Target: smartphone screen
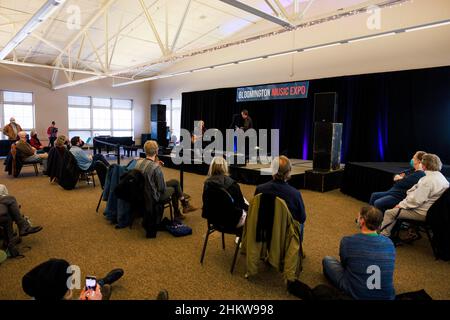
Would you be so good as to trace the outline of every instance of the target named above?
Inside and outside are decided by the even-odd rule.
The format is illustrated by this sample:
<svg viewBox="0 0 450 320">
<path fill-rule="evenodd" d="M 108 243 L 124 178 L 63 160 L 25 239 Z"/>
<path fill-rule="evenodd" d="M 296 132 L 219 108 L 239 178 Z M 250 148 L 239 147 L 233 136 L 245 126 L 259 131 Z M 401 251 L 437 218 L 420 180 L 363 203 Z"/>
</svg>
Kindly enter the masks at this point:
<svg viewBox="0 0 450 320">
<path fill-rule="evenodd" d="M 91 276 L 87 276 L 86 279 L 86 290 L 96 290 L 97 282 L 96 277 Z"/>
</svg>

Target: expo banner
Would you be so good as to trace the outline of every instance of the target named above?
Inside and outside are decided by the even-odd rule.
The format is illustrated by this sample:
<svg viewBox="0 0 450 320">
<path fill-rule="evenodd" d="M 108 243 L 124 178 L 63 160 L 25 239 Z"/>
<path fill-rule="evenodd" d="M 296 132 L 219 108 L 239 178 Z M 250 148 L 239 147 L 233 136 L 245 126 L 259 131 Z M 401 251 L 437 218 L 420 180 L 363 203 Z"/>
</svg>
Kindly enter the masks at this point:
<svg viewBox="0 0 450 320">
<path fill-rule="evenodd" d="M 289 99 L 303 99 L 308 97 L 309 81 L 304 81 L 302 82 L 297 82 L 281 84 L 266 85 L 262 86 L 247 87 L 237 88 L 237 102 L 258 101 L 272 100 Z"/>
</svg>

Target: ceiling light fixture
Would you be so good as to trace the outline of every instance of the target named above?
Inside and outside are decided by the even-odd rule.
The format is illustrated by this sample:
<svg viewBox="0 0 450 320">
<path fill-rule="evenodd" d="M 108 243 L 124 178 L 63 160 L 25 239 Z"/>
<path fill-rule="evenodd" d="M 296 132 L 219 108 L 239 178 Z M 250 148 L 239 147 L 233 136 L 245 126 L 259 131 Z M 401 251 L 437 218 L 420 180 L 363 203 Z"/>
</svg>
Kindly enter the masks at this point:
<svg viewBox="0 0 450 320">
<path fill-rule="evenodd" d="M 0 52 L 0 60 L 4 60 L 14 49 L 28 37 L 30 33 L 34 31 L 37 27 L 55 12 L 66 0 L 48 0 L 18 32 L 6 45 Z"/>
</svg>

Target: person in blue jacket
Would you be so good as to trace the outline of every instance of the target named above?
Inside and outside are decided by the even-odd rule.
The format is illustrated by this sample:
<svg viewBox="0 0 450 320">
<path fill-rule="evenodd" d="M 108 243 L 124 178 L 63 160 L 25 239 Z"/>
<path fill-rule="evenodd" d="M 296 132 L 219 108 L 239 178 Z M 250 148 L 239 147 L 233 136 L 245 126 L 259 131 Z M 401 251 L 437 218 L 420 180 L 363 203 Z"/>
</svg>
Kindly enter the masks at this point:
<svg viewBox="0 0 450 320">
<path fill-rule="evenodd" d="M 407 191 L 413 187 L 421 178 L 426 175 L 422 169 L 422 157 L 427 153 L 423 151 L 417 151 L 411 160 L 410 164 L 413 169 L 409 174 L 403 173 L 399 174 L 394 177 L 394 184 L 392 188 L 387 191 L 383 192 L 376 192 L 372 194 L 370 199 L 369 204 L 377 208 L 384 214 L 385 211 L 393 208 L 406 197 Z"/>
</svg>

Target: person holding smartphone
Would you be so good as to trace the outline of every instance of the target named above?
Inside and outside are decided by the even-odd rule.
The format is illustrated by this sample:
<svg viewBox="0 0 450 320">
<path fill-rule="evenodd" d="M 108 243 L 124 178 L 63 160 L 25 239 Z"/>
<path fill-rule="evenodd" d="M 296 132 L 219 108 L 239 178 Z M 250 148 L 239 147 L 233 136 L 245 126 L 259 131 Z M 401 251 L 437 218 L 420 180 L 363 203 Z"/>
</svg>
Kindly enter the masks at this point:
<svg viewBox="0 0 450 320">
<path fill-rule="evenodd" d="M 70 264 L 66 260 L 58 259 L 50 259 L 34 268 L 22 278 L 22 287 L 25 293 L 36 300 L 47 300 L 51 301 L 64 300 L 73 300 L 73 290 L 68 286 L 71 282 L 70 278 L 72 274 L 70 270 Z M 111 285 L 122 277 L 124 273 L 123 269 L 114 269 L 108 273 L 105 277 L 98 279 L 93 276 L 86 276 L 86 285 L 80 295 L 80 300 L 109 300 L 112 290 Z"/>
</svg>

